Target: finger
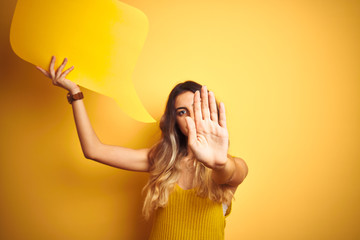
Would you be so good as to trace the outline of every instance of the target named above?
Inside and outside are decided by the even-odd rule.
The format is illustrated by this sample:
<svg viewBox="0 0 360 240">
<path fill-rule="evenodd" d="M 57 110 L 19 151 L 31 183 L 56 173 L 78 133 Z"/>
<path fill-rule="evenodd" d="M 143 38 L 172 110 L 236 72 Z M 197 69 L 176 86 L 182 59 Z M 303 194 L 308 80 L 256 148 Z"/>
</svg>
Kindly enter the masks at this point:
<svg viewBox="0 0 360 240">
<path fill-rule="evenodd" d="M 202 119 L 201 107 L 200 100 L 200 95 L 199 91 L 196 91 L 194 95 L 194 104 L 193 102 L 194 110 L 194 114 L 195 124 L 197 127 L 200 123 Z"/>
<path fill-rule="evenodd" d="M 64 78 L 63 77 L 65 78 L 74 68 L 74 66 L 73 66 L 69 68 L 63 72 L 60 76 L 60 78 Z"/>
<path fill-rule="evenodd" d="M 194 121 L 191 117 L 186 117 L 185 120 L 187 125 L 188 133 L 188 145 L 191 145 L 195 143 L 196 141 L 197 136 L 196 131 L 196 129 Z"/>
<path fill-rule="evenodd" d="M 64 58 L 63 62 L 57 70 L 56 73 L 55 78 L 57 78 L 61 75 L 62 71 L 66 65 L 67 61 L 68 61 L 67 58 Z"/>
<path fill-rule="evenodd" d="M 54 67 L 56 58 L 54 57 L 56 56 L 52 56 L 51 63 L 50 61 L 49 71 L 51 78 L 53 78 L 54 80 L 55 76 L 55 72 Z"/>
<path fill-rule="evenodd" d="M 40 71 L 46 76 L 50 78 L 51 78 L 50 74 L 45 70 L 42 68 L 38 66 L 35 67 Z"/>
<path fill-rule="evenodd" d="M 210 91 L 209 94 L 210 116 L 212 121 L 218 122 L 218 115 L 217 106 L 215 98 L 214 93 Z"/>
<path fill-rule="evenodd" d="M 220 126 L 226 128 L 226 121 L 225 108 L 224 103 L 221 102 L 219 105 L 219 122 Z"/>
<path fill-rule="evenodd" d="M 203 119 L 210 119 L 210 113 L 209 109 L 208 94 L 207 87 L 205 86 L 203 86 L 201 90 L 201 99 L 202 115 Z"/>
</svg>

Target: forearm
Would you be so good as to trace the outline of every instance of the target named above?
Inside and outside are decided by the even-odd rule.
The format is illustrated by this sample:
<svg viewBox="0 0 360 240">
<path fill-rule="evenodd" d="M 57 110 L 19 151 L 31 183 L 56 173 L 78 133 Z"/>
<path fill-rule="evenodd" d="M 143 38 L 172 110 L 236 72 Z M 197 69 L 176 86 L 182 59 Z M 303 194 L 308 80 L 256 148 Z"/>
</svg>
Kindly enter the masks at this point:
<svg viewBox="0 0 360 240">
<path fill-rule="evenodd" d="M 85 157 L 107 165 L 127 170 L 136 171 L 148 171 L 149 167 L 148 158 L 148 149 L 132 149 L 118 146 L 114 146 L 101 143 L 101 142 L 96 135 L 93 129 L 89 119 L 84 105 L 83 100 L 77 100 L 72 102 L 73 113 L 78 134 L 82 149 Z M 70 94 L 75 94 L 81 90 L 79 89 L 75 91 L 73 89 Z"/>
<path fill-rule="evenodd" d="M 223 166 L 219 166 L 216 168 L 212 169 L 212 179 L 218 184 L 224 184 L 228 182 L 231 178 L 235 171 L 235 165 L 234 160 L 228 157 L 227 160 Z"/>
<path fill-rule="evenodd" d="M 93 129 L 87 114 L 84 104 L 83 100 L 81 99 L 82 100 L 77 100 L 72 102 L 72 106 L 74 118 L 78 135 L 83 152 L 85 157 L 88 158 L 92 158 L 93 152 L 101 143 Z M 76 94 L 74 93 L 80 92 L 80 88 L 78 88 L 71 91 L 71 94 Z"/>
<path fill-rule="evenodd" d="M 214 169 L 212 169 L 212 179 L 218 184 L 227 184 L 231 186 L 236 186 L 240 184 L 245 178 L 247 175 L 248 169 L 246 164 L 244 160 L 240 158 L 232 157 L 228 155 L 226 163 L 221 167 Z"/>
</svg>

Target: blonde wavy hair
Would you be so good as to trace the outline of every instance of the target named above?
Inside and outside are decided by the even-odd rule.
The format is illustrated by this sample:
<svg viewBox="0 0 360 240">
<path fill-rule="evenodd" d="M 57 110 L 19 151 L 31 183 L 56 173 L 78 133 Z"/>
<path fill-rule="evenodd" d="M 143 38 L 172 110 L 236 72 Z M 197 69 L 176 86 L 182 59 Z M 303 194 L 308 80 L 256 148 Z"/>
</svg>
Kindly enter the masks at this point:
<svg viewBox="0 0 360 240">
<path fill-rule="evenodd" d="M 162 132 L 161 138 L 157 144 L 153 146 L 148 155 L 150 165 L 149 172 L 149 179 L 143 190 L 145 194 L 145 198 L 142 211 L 145 219 L 149 219 L 151 215 L 157 208 L 166 206 L 170 194 L 178 180 L 180 175 L 180 160 L 187 155 L 187 137 L 181 131 L 176 122 L 175 100 L 177 96 L 184 92 L 189 91 L 194 93 L 203 86 L 193 81 L 186 81 L 175 86 L 169 95 L 165 110 L 160 122 L 160 128 Z M 195 170 L 195 176 L 193 181 L 193 185 L 197 191 L 197 195 L 201 197 L 206 197 L 214 201 L 230 204 L 233 197 L 232 191 L 225 185 L 219 185 L 214 182 L 211 177 L 211 170 L 192 158 Z"/>
</svg>

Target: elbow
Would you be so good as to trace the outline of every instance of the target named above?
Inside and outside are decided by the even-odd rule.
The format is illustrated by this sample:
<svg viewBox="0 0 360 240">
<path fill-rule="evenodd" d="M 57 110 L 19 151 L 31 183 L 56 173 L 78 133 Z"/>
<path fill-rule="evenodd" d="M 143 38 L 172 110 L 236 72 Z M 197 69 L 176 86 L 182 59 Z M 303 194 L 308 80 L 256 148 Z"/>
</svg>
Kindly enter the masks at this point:
<svg viewBox="0 0 360 240">
<path fill-rule="evenodd" d="M 243 159 L 239 158 L 235 158 L 235 162 L 237 166 L 236 171 L 237 171 L 236 184 L 238 185 L 242 183 L 247 176 L 248 174 L 248 167 L 246 163 Z"/>
<path fill-rule="evenodd" d="M 86 159 L 94 160 L 96 159 L 96 155 L 94 150 L 90 148 L 85 148 L 87 149 L 83 149 L 83 154 Z"/>
<path fill-rule="evenodd" d="M 93 158 L 91 154 L 87 152 L 83 151 L 83 154 L 86 159 L 91 159 L 92 161 Z"/>
<path fill-rule="evenodd" d="M 100 149 L 101 145 L 102 144 L 93 143 L 91 144 L 82 144 L 82 148 L 83 154 L 86 159 L 95 160 L 99 154 Z"/>
</svg>

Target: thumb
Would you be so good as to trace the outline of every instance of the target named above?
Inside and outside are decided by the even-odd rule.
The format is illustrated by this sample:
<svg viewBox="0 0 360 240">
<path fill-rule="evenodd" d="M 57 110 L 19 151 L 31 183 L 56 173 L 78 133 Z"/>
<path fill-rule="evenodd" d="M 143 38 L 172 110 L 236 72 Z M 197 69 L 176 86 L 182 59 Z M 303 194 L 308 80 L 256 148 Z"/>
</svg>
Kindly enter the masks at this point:
<svg viewBox="0 0 360 240">
<path fill-rule="evenodd" d="M 188 143 L 189 145 L 193 144 L 196 140 L 197 135 L 196 133 L 196 129 L 194 120 L 190 117 L 186 117 L 185 119 L 187 124 L 188 134 Z"/>
</svg>

